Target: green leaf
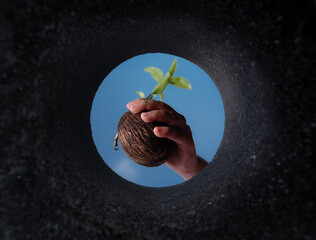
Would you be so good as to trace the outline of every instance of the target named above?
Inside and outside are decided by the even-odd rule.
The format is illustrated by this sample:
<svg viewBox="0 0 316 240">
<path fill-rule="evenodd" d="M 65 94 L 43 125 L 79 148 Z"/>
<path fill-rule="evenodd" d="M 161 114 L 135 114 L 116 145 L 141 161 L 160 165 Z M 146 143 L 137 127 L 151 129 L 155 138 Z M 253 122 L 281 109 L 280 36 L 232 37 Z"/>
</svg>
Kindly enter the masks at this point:
<svg viewBox="0 0 316 240">
<path fill-rule="evenodd" d="M 180 88 L 188 89 L 191 90 L 192 88 L 192 87 L 190 83 L 187 79 L 183 78 L 184 77 L 175 76 L 170 79 L 170 84 L 172 84 Z"/>
<path fill-rule="evenodd" d="M 148 67 L 144 69 L 145 72 L 149 72 L 154 79 L 159 82 L 163 80 L 164 76 L 163 78 L 163 74 L 162 70 L 156 67 Z"/>
<path fill-rule="evenodd" d="M 145 94 L 143 92 L 139 91 L 137 91 L 136 94 L 137 94 L 141 97 L 139 98 L 145 98 Z"/>
<path fill-rule="evenodd" d="M 163 93 L 163 92 L 166 88 L 169 82 L 170 77 L 170 73 L 168 71 L 164 79 L 156 85 L 152 92 L 152 94 L 159 94 Z"/>
<path fill-rule="evenodd" d="M 160 101 L 163 101 L 164 97 L 164 94 L 162 92 L 160 95 Z"/>
<path fill-rule="evenodd" d="M 169 70 L 170 76 L 171 76 L 175 73 L 177 66 L 177 57 L 176 57 L 173 62 Z"/>
<path fill-rule="evenodd" d="M 163 81 L 165 82 L 160 82 L 160 83 L 156 85 L 152 92 L 152 94 L 157 94 L 155 95 L 160 94 L 165 90 L 166 86 L 167 88 L 168 83 L 167 81 Z"/>
</svg>

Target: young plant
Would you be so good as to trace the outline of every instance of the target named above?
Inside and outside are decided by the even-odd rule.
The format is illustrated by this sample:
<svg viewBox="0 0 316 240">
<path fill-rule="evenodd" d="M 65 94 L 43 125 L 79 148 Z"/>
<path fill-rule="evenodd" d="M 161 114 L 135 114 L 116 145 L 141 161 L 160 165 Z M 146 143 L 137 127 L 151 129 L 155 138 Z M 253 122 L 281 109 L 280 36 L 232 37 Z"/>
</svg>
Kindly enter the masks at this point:
<svg viewBox="0 0 316 240">
<path fill-rule="evenodd" d="M 167 87 L 169 83 L 177 87 L 191 90 L 191 86 L 190 82 L 186 79 L 182 77 L 178 76 L 173 76 L 176 70 L 177 66 L 177 58 L 175 58 L 169 70 L 164 77 L 162 70 L 156 67 L 148 67 L 144 69 L 145 72 L 149 72 L 151 75 L 158 83 L 154 88 L 152 92 L 148 95 L 147 99 L 151 99 L 157 96 L 158 94 L 160 97 L 160 101 L 163 101 L 164 97 L 164 91 Z M 137 92 L 136 92 L 141 98 L 145 98 L 145 94 L 143 92 L 139 91 Z"/>
<path fill-rule="evenodd" d="M 153 133 L 153 129 L 157 126 L 164 126 L 164 124 L 159 122 L 154 122 L 146 123 L 140 118 L 140 114 L 135 114 L 129 111 L 123 115 L 119 121 L 114 143 L 114 149 L 117 150 L 117 140 L 119 139 L 121 147 L 128 156 L 138 164 L 149 167 L 155 167 L 162 164 L 170 157 L 176 146 L 176 143 L 166 138 L 159 138 Z M 149 72 L 151 75 L 158 83 L 154 88 L 152 92 L 148 95 L 147 99 L 151 99 L 159 95 L 162 102 L 164 98 L 164 91 L 169 84 L 171 84 L 184 89 L 191 89 L 191 84 L 187 79 L 177 76 L 173 76 L 177 67 L 177 58 L 175 58 L 168 72 L 164 77 L 162 70 L 156 67 L 148 67 L 144 69 L 145 72 Z M 137 93 L 141 98 L 145 98 L 145 94 L 139 90 Z"/>
</svg>

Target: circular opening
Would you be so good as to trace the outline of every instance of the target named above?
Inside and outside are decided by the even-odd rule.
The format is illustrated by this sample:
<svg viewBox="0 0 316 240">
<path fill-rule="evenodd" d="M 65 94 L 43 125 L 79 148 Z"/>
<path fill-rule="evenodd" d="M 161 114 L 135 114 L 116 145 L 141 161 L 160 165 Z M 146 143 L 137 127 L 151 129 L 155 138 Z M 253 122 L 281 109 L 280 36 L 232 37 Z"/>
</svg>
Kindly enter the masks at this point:
<svg viewBox="0 0 316 240">
<path fill-rule="evenodd" d="M 141 91 L 145 93 L 145 97 L 149 95 L 158 83 L 151 77 L 150 73 L 144 71 L 145 67 L 153 66 L 161 69 L 165 75 L 176 56 L 168 54 L 158 53 L 150 53 L 137 56 L 127 60 L 111 71 L 101 84 L 97 91 L 92 104 L 90 119 L 93 139 L 99 154 L 110 168 L 119 175 L 127 180 L 143 186 L 156 187 L 162 187 L 174 185 L 184 182 L 184 179 L 171 169 L 165 164 L 158 167 L 146 167 L 138 164 L 131 160 L 124 152 L 120 146 L 118 151 L 114 151 L 114 140 L 117 130 L 118 123 L 122 115 L 127 111 L 126 104 L 131 101 L 138 98 L 137 91 Z M 169 105 L 186 118 L 187 124 L 191 127 L 197 155 L 210 162 L 216 153 L 221 141 L 223 135 L 225 118 L 223 105 L 221 97 L 215 85 L 209 76 L 199 67 L 193 63 L 181 57 L 177 57 L 177 68 L 174 76 L 180 76 L 186 78 L 191 83 L 192 89 L 190 90 L 179 88 L 169 84 L 164 92 L 164 102 Z M 157 96 L 156 100 L 160 100 Z"/>
</svg>

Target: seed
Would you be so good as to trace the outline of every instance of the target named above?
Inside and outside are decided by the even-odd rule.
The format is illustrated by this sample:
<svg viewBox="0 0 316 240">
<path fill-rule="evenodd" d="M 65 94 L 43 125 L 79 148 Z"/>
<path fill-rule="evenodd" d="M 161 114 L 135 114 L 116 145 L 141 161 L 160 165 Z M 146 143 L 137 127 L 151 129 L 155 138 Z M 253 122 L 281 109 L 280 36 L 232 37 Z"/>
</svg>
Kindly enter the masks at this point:
<svg viewBox="0 0 316 240">
<path fill-rule="evenodd" d="M 121 147 L 126 154 L 133 160 L 137 163 L 144 166 L 151 167 L 155 167 L 160 165 L 164 163 L 170 157 L 176 146 L 174 142 L 166 138 L 158 138 L 153 132 L 154 127 L 159 126 L 165 126 L 167 125 L 159 122 L 146 123 L 141 119 L 140 114 L 136 114 L 129 111 L 128 110 L 121 118 L 118 125 L 117 133 L 118 137 Z"/>
</svg>

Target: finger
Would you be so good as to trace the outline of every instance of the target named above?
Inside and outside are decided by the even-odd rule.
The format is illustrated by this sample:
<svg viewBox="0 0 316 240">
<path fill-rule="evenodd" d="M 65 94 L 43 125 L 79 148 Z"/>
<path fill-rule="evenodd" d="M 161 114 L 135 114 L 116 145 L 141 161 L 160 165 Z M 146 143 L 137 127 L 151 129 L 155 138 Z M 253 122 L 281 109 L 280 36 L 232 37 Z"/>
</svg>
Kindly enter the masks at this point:
<svg viewBox="0 0 316 240">
<path fill-rule="evenodd" d="M 173 127 L 177 127 L 183 129 L 185 128 L 186 124 L 184 120 L 182 115 L 175 113 L 177 112 L 172 112 L 161 110 L 153 110 L 149 112 L 145 112 L 141 113 L 141 117 L 144 122 L 148 122 L 147 123 L 156 121 L 161 122 Z"/>
<path fill-rule="evenodd" d="M 178 128 L 172 127 L 155 127 L 154 130 L 154 134 L 158 137 L 163 138 L 167 138 L 177 143 L 177 144 L 180 148 L 181 149 L 185 150 L 189 150 L 192 148 L 193 151 L 194 149 L 194 145 L 192 135 L 190 129 L 189 129 L 186 131 L 183 130 Z"/>
<path fill-rule="evenodd" d="M 186 119 L 183 115 L 178 113 L 179 117 L 180 116 L 185 123 L 186 121 Z"/>
<path fill-rule="evenodd" d="M 158 110 L 173 111 L 175 110 L 168 105 L 160 101 L 156 101 L 156 100 L 140 98 L 141 99 L 137 99 L 127 104 L 127 108 L 132 112 L 134 113 L 138 113 L 146 111 Z"/>
</svg>

